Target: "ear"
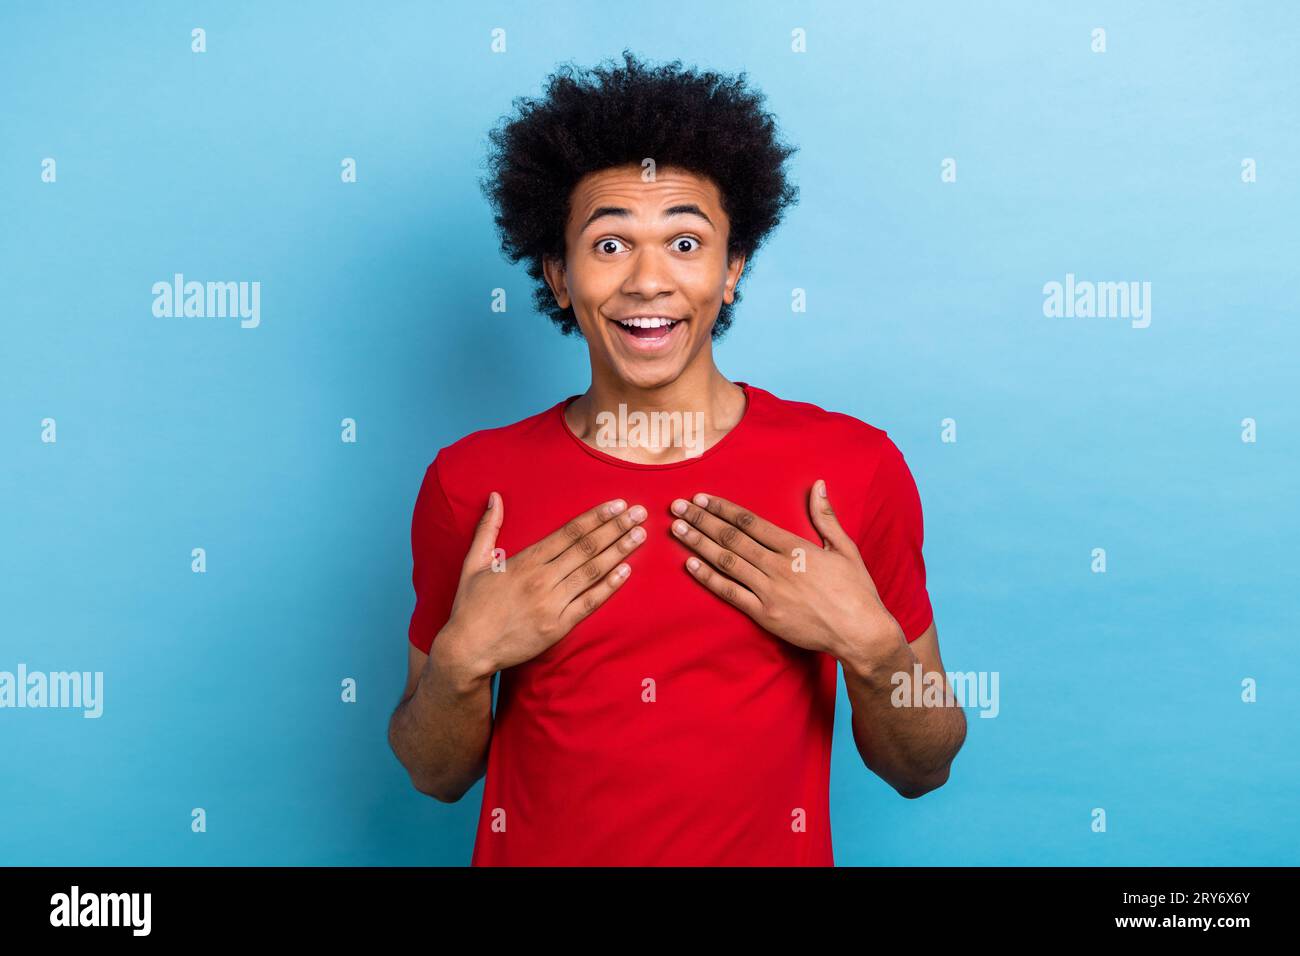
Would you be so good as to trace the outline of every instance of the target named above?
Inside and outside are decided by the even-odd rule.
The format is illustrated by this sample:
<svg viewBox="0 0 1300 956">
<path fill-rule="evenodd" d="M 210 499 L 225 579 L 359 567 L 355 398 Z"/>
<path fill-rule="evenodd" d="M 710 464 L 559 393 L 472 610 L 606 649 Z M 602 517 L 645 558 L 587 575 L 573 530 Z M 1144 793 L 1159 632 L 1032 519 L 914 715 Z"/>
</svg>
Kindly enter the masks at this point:
<svg viewBox="0 0 1300 956">
<path fill-rule="evenodd" d="M 558 305 L 561 309 L 568 308 L 570 304 L 570 298 L 567 288 L 567 283 L 564 260 L 544 256 L 542 264 L 544 277 L 554 296 Z"/>
<path fill-rule="evenodd" d="M 724 303 L 730 303 L 734 302 L 735 290 L 746 263 L 746 256 L 742 255 L 729 257 L 724 292 Z"/>
</svg>

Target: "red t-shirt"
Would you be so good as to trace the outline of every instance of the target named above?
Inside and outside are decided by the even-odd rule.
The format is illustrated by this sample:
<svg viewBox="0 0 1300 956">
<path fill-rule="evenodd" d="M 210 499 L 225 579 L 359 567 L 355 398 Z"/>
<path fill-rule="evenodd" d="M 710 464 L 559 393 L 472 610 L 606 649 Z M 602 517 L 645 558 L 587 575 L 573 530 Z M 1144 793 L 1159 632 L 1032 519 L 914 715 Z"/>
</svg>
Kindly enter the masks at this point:
<svg viewBox="0 0 1300 956">
<path fill-rule="evenodd" d="M 613 596 L 541 656 L 502 672 L 472 865 L 833 865 L 828 788 L 838 662 L 828 654 L 805 651 L 769 633 L 694 579 L 683 565 L 692 552 L 670 534 L 670 502 L 702 492 L 725 497 L 821 547 L 806 504 L 815 479 L 824 478 L 841 524 L 855 540 L 885 606 L 912 642 L 928 628 L 933 617 L 924 579 L 922 506 L 906 461 L 885 430 L 739 382 L 748 396 L 743 418 L 720 441 L 696 457 L 668 464 L 628 463 L 587 444 L 570 431 L 562 413 L 572 397 L 510 426 L 478 431 L 440 450 L 426 473 L 413 511 L 412 540 L 416 600 L 408 640 L 425 652 L 448 618 L 465 554 L 492 489 L 501 493 L 506 511 L 497 544 L 509 557 L 601 501 L 620 497 L 647 508 L 647 539 L 627 558 L 633 573 Z"/>
</svg>

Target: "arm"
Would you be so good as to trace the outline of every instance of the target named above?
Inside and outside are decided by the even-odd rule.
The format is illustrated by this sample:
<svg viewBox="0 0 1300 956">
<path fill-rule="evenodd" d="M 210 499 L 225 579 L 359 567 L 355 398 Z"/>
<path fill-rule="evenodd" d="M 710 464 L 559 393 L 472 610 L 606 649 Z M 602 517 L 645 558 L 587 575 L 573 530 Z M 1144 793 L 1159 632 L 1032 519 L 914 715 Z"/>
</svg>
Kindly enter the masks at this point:
<svg viewBox="0 0 1300 956">
<path fill-rule="evenodd" d="M 920 665 L 927 682 L 931 673 L 937 673 L 945 704 L 951 700 L 940 656 L 936 628 L 933 624 L 910 645 L 901 636 L 893 653 L 860 659 L 851 651 L 840 658 L 852 707 L 852 725 L 855 743 L 865 765 L 907 798 L 916 798 L 946 783 L 952 761 L 962 746 L 966 735 L 966 720 L 962 707 L 953 705 L 932 707 L 894 706 L 890 696 L 896 692 L 895 674 L 906 674 L 909 682 L 915 680 L 915 666 Z"/>
<path fill-rule="evenodd" d="M 435 639 L 428 655 L 413 645 L 409 645 L 408 680 L 401 700 L 390 720 L 388 740 L 400 763 L 405 767 L 416 790 L 447 803 L 458 801 L 486 772 L 488 750 L 493 724 L 491 704 L 493 673 L 484 674 L 458 654 L 455 637 L 444 629 Z"/>
</svg>

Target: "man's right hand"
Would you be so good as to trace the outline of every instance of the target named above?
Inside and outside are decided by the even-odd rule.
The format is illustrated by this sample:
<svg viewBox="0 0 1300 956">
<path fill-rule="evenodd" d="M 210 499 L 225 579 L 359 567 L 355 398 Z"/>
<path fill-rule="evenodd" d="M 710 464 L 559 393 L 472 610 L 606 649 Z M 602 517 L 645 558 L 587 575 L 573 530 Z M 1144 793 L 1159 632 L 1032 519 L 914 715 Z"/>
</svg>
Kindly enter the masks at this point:
<svg viewBox="0 0 1300 956">
<path fill-rule="evenodd" d="M 621 560 L 645 540 L 645 530 L 638 526 L 648 514 L 640 504 L 628 509 L 622 499 L 604 503 L 580 514 L 546 537 L 508 558 L 498 557 L 495 571 L 493 553 L 504 518 L 504 502 L 499 494 L 492 492 L 467 554 L 449 619 L 436 641 L 453 640 L 457 656 L 483 677 L 532 659 L 558 642 L 580 621 L 602 605 L 627 578 L 631 567 Z"/>
</svg>

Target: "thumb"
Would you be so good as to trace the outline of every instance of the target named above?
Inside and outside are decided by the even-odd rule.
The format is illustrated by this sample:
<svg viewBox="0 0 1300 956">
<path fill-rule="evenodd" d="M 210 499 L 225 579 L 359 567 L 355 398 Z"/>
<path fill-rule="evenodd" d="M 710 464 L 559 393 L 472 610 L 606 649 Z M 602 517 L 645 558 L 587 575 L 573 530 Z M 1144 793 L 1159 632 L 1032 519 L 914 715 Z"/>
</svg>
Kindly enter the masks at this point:
<svg viewBox="0 0 1300 956">
<path fill-rule="evenodd" d="M 496 546 L 498 533 L 503 523 L 504 505 L 501 496 L 494 491 L 489 494 L 488 503 L 478 523 L 464 563 L 464 571 L 476 571 L 492 565 L 492 553 Z"/>
<path fill-rule="evenodd" d="M 810 492 L 809 508 L 813 523 L 825 542 L 825 548 L 851 552 L 856 546 L 849 535 L 844 530 L 838 520 L 829 499 L 825 481 L 818 478 Z"/>
</svg>

